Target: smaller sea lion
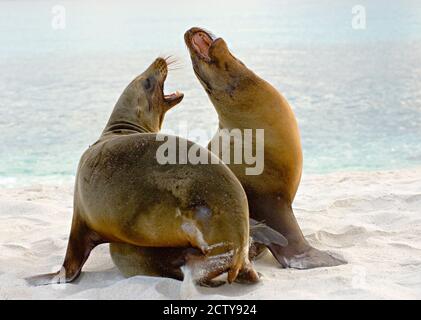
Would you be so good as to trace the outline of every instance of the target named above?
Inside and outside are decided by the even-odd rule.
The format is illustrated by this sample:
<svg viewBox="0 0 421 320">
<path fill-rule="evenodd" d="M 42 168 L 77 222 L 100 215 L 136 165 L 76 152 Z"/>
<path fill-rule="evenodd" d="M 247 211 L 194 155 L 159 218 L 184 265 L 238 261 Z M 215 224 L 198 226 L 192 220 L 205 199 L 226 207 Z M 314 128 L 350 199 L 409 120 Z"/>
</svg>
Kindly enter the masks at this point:
<svg viewBox="0 0 421 320">
<path fill-rule="evenodd" d="M 307 242 L 294 215 L 292 205 L 301 179 L 303 160 L 299 129 L 294 113 L 287 101 L 275 87 L 257 75 L 231 53 L 224 39 L 216 37 L 206 30 L 195 27 L 185 32 L 184 39 L 189 51 L 194 72 L 216 110 L 219 118 L 219 128 L 213 139 L 209 143 L 208 148 L 212 149 L 213 145 L 221 145 L 219 141 L 223 131 L 240 130 L 243 135 L 246 130 L 263 130 L 265 139 L 252 138 L 252 150 L 256 150 L 257 141 L 264 146 L 263 158 L 264 165 L 260 174 L 247 174 L 248 164 L 244 162 L 226 161 L 229 167 L 240 181 L 247 195 L 250 213 L 250 217 L 265 223 L 288 239 L 288 246 L 280 247 L 274 253 L 274 257 L 285 267 L 304 269 L 319 267 L 337 266 L 346 263 L 342 258 L 333 253 L 316 249 Z M 233 157 L 236 145 L 233 138 L 222 150 L 211 150 L 220 156 L 225 153 Z M 243 141 L 244 150 L 248 147 Z"/>
</svg>

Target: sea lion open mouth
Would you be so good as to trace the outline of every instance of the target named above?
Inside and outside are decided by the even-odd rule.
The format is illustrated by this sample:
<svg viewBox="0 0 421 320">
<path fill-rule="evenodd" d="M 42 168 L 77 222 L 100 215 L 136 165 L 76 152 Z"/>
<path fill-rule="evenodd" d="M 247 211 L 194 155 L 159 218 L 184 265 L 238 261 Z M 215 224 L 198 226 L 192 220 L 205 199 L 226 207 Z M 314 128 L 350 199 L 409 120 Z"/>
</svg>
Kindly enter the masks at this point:
<svg viewBox="0 0 421 320">
<path fill-rule="evenodd" d="M 165 59 L 161 58 L 157 61 L 157 66 L 160 70 L 163 75 L 161 85 L 160 85 L 163 98 L 165 104 L 169 107 L 175 106 L 176 105 L 181 102 L 184 96 L 184 94 L 178 91 L 174 92 L 175 93 L 165 94 L 164 91 L 164 85 L 167 77 L 168 71 L 168 65 L 172 63 L 171 61 L 166 61 L 169 59 Z"/>
<path fill-rule="evenodd" d="M 191 41 L 193 47 L 199 55 L 200 55 L 205 59 L 206 59 L 210 60 L 209 53 L 209 49 L 212 44 L 213 41 L 206 33 L 202 32 L 197 32 L 192 36 Z"/>
<path fill-rule="evenodd" d="M 177 92 L 166 95 L 164 93 L 164 101 L 168 104 L 176 104 L 180 102 L 184 95 L 185 94 L 178 92 L 180 91 L 175 91 Z"/>
<path fill-rule="evenodd" d="M 163 85 L 162 88 L 162 93 L 164 101 L 165 104 L 169 107 L 170 107 L 174 106 L 181 102 L 184 96 L 184 94 L 178 91 L 175 92 L 170 94 L 164 94 Z"/>
<path fill-rule="evenodd" d="M 209 63 L 211 60 L 210 52 L 211 48 L 216 41 L 216 37 L 208 32 L 200 28 L 192 28 L 186 32 L 185 37 L 185 41 L 190 50 L 194 52 L 199 57 Z"/>
</svg>

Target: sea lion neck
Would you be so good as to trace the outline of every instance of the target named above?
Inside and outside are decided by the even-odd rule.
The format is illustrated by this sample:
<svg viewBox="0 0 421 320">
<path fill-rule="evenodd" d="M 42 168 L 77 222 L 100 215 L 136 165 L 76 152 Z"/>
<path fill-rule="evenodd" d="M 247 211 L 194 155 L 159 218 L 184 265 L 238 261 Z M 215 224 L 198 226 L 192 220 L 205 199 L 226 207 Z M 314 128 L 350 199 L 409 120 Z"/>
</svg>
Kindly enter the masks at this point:
<svg viewBox="0 0 421 320">
<path fill-rule="evenodd" d="M 219 122 L 224 124 L 224 126 L 235 126 L 244 121 L 253 122 L 259 121 L 262 117 L 263 112 L 271 114 L 270 109 L 280 104 L 281 97 L 277 91 L 268 83 L 253 73 L 247 70 L 239 80 L 233 79 L 221 90 L 208 93 L 210 99 L 218 114 Z"/>
<path fill-rule="evenodd" d="M 120 122 L 109 124 L 107 126 L 104 130 L 103 134 L 112 132 L 117 133 L 123 133 L 123 132 L 128 134 L 133 133 L 149 133 L 153 132 L 148 129 L 137 124 L 124 121 L 120 121 Z"/>
<path fill-rule="evenodd" d="M 155 130 L 152 130 L 148 124 L 140 118 L 139 113 L 139 108 L 136 102 L 138 101 L 133 95 L 133 90 L 126 89 L 121 96 L 117 102 L 114 108 L 107 124 L 105 128 L 102 133 L 102 135 L 118 131 L 121 133 L 131 134 L 132 133 L 148 133 L 155 132 Z"/>
</svg>

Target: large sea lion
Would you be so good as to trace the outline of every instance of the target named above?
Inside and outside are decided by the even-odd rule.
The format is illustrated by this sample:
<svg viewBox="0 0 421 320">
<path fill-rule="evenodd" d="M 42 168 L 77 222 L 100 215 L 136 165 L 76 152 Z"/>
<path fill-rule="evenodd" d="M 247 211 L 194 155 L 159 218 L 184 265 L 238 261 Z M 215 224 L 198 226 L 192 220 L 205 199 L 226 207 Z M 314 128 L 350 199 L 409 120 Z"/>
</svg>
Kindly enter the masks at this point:
<svg viewBox="0 0 421 320">
<path fill-rule="evenodd" d="M 101 243 L 117 243 L 150 248 L 165 247 L 182 248 L 174 264 L 187 265 L 195 272 L 194 278 L 201 284 L 207 284 L 214 278 L 227 271 L 230 284 L 239 275 L 250 282 L 257 282 L 259 277 L 248 259 L 249 247 L 249 215 L 246 195 L 237 178 L 223 163 L 206 165 L 178 164 L 160 164 L 157 158 L 157 151 L 163 143 L 157 134 L 161 127 L 165 112 L 182 100 L 183 95 L 179 93 L 164 96 L 163 89 L 168 70 L 166 60 L 158 57 L 148 69 L 129 84 L 120 97 L 101 136 L 81 157 L 75 182 L 73 219 L 64 263 L 61 271 L 29 278 L 29 282 L 36 285 L 66 282 L 71 282 L 77 278 L 92 249 Z M 186 143 L 188 148 L 194 146 L 214 158 L 209 151 L 181 138 L 177 138 L 178 143 Z"/>
<path fill-rule="evenodd" d="M 246 163 L 234 164 L 232 160 L 228 165 L 243 185 L 247 195 L 251 217 L 259 221 L 263 221 L 288 239 L 288 247 L 278 247 L 275 257 L 283 266 L 303 269 L 343 264 L 345 262 L 328 252 L 318 250 L 310 246 L 304 237 L 294 215 L 292 206 L 301 178 L 303 161 L 299 130 L 295 116 L 286 99 L 270 84 L 255 74 L 231 53 L 225 41 L 200 28 L 192 28 L 185 33 L 185 42 L 189 50 L 194 72 L 207 93 L 218 114 L 219 120 L 219 129 L 241 129 L 264 129 L 264 169 L 260 175 L 246 175 Z M 225 146 L 234 154 L 234 144 L 232 140 Z M 218 131 L 208 147 L 221 138 Z"/>
</svg>

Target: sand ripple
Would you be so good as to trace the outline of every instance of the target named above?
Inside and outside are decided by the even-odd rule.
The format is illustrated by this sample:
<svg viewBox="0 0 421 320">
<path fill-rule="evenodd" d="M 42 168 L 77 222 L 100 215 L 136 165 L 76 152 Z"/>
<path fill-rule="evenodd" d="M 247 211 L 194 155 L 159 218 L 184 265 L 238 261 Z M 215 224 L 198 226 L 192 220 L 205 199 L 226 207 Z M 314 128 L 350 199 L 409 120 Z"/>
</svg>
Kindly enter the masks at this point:
<svg viewBox="0 0 421 320">
<path fill-rule="evenodd" d="M 123 278 L 112 264 L 106 244 L 96 248 L 89 259 L 79 280 L 74 284 L 33 288 L 27 286 L 22 278 L 39 273 L 54 271 L 59 268 L 65 252 L 72 213 L 72 185 L 38 186 L 19 189 L 0 189 L 0 299 L 35 298 L 87 299 L 176 299 L 185 298 L 208 299 L 256 299 L 265 298 L 286 299 L 299 298 L 303 299 L 326 298 L 362 299 L 377 298 L 421 298 L 421 169 L 399 171 L 343 173 L 304 176 L 295 204 L 295 213 L 309 241 L 317 248 L 336 252 L 344 256 L 349 264 L 337 267 L 306 270 L 280 269 L 268 254 L 256 263 L 256 268 L 263 275 L 262 282 L 256 286 L 228 285 L 216 289 L 202 288 L 187 290 L 186 284 L 170 279 L 146 277 Z"/>
</svg>

